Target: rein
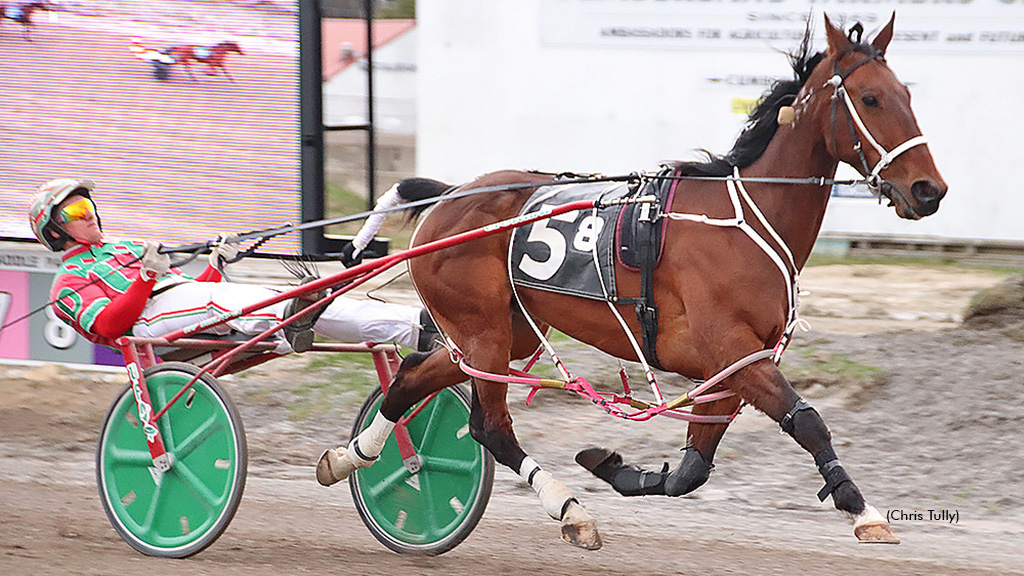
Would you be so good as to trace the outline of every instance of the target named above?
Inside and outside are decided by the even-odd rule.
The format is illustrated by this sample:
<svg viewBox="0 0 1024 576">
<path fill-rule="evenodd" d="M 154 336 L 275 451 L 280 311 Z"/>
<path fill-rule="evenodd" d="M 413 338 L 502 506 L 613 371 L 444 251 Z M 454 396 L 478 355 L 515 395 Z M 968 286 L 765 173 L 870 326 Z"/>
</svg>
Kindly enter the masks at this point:
<svg viewBox="0 0 1024 576">
<path fill-rule="evenodd" d="M 638 182 L 650 180 L 736 181 L 736 176 L 693 176 L 648 174 L 641 171 L 623 175 L 580 177 L 561 179 L 545 183 L 516 183 L 483 187 L 452 194 L 447 193 L 459 187 L 455 185 L 439 196 L 406 203 L 391 207 L 372 210 L 335 218 L 312 221 L 299 224 L 288 224 L 274 228 L 250 231 L 235 235 L 225 240 L 226 243 L 238 243 L 257 238 L 270 238 L 278 235 L 363 220 L 374 215 L 384 215 L 476 195 L 497 192 L 580 184 L 608 182 Z M 784 184 L 811 184 L 821 186 L 844 185 L 849 186 L 867 183 L 866 179 L 850 179 L 840 180 L 824 177 L 789 178 L 785 177 L 740 177 L 738 181 L 757 183 Z M 161 247 L 161 253 L 181 253 L 213 248 L 215 240 L 172 247 Z"/>
<path fill-rule="evenodd" d="M 439 196 L 401 204 L 397 206 L 362 212 L 342 217 L 312 221 L 296 225 L 288 224 L 278 227 L 241 233 L 224 241 L 228 243 L 237 243 L 256 238 L 269 238 L 283 234 L 362 220 L 374 215 L 389 214 L 423 206 L 429 206 L 447 200 L 453 200 L 485 193 L 588 183 L 611 182 L 626 182 L 637 181 L 651 177 L 639 172 L 626 175 L 573 178 L 543 183 L 516 183 L 498 186 L 481 187 L 452 194 L 447 193 L 459 187 L 454 185 Z M 161 248 L 161 253 L 181 253 L 211 248 L 213 241 Z"/>
</svg>

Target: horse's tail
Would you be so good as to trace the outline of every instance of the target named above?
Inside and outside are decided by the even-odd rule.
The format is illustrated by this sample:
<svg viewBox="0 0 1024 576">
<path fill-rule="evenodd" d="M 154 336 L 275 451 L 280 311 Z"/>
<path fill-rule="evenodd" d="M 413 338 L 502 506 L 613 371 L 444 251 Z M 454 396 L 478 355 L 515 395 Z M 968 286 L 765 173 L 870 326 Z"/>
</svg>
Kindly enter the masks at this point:
<svg viewBox="0 0 1024 576">
<path fill-rule="evenodd" d="M 404 202 L 413 202 L 437 197 L 446 193 L 456 187 L 433 179 L 415 177 L 404 179 L 397 184 L 397 190 L 398 194 Z M 413 220 L 429 208 L 432 205 L 428 203 L 423 205 L 410 208 L 407 213 L 409 220 Z"/>
<path fill-rule="evenodd" d="M 404 204 L 437 197 L 455 188 L 442 182 L 424 178 L 407 178 L 394 185 L 380 197 L 371 213 L 353 239 L 350 245 L 344 249 L 341 261 L 347 268 L 361 261 L 360 255 L 381 228 L 387 216 L 388 211 Z M 409 208 L 407 212 L 407 222 L 412 221 L 429 207 L 431 203 Z"/>
</svg>

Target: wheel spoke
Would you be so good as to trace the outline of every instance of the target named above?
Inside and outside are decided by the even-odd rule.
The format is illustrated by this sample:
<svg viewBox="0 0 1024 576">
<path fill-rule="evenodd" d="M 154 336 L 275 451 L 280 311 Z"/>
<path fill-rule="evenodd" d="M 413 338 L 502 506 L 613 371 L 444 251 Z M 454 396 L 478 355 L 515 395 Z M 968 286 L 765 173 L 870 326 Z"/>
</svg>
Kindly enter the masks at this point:
<svg viewBox="0 0 1024 576">
<path fill-rule="evenodd" d="M 403 481 L 410 476 L 405 466 L 400 466 L 387 476 L 374 484 L 366 488 L 366 492 L 370 498 L 375 499 L 379 498 L 382 494 L 390 490 L 395 485 Z"/>
<path fill-rule="evenodd" d="M 420 454 L 423 459 L 423 469 L 432 472 L 446 473 L 469 476 L 474 474 L 478 468 L 478 463 L 473 461 L 461 460 Z"/>
<path fill-rule="evenodd" d="M 106 456 L 107 460 L 112 463 L 121 464 L 129 464 L 139 466 L 148 467 L 153 465 L 153 459 L 149 452 L 144 450 L 134 450 L 122 449 L 115 446 L 111 446 L 107 449 Z"/>
<path fill-rule="evenodd" d="M 429 411 L 426 415 L 427 419 L 426 423 L 423 428 L 420 444 L 417 448 L 417 452 L 421 454 L 429 450 L 432 447 L 427 445 L 429 440 L 433 439 L 434 430 L 436 427 L 437 416 L 440 410 L 443 401 L 440 395 L 432 400 L 429 407 Z M 423 411 L 416 418 L 424 417 Z"/>
<path fill-rule="evenodd" d="M 163 482 L 156 484 L 145 518 L 140 526 L 140 533 L 145 534 L 149 533 L 154 529 L 156 517 L 159 510 L 159 504 L 163 490 Z"/>
<path fill-rule="evenodd" d="M 425 474 L 421 472 L 419 475 L 420 485 L 423 496 L 420 502 L 421 506 L 425 505 L 426 510 L 421 515 L 429 521 L 429 532 L 433 533 L 438 532 L 440 528 L 438 520 L 438 514 L 433 493 L 433 483 L 431 474 Z"/>
<path fill-rule="evenodd" d="M 168 415 L 165 413 L 157 423 L 166 451 L 172 451 L 175 444 L 173 430 Z M 160 408 L 166 405 L 168 398 L 166 386 L 161 386 L 155 390 L 150 386 L 150 398 L 154 414 L 161 409 Z M 154 396 L 158 397 L 159 401 L 154 400 Z"/>
<path fill-rule="evenodd" d="M 200 502 L 206 507 L 209 512 L 215 512 L 217 507 L 223 502 L 223 497 L 215 494 L 196 474 L 192 472 L 190 468 L 179 461 L 175 463 L 173 470 L 179 474 L 182 478 L 182 482 L 189 490 L 193 492 Z"/>
<path fill-rule="evenodd" d="M 190 454 L 214 433 L 223 429 L 216 413 L 211 413 L 207 420 L 198 426 L 187 438 L 183 440 L 180 446 L 173 449 L 176 460 L 183 460 Z"/>
</svg>

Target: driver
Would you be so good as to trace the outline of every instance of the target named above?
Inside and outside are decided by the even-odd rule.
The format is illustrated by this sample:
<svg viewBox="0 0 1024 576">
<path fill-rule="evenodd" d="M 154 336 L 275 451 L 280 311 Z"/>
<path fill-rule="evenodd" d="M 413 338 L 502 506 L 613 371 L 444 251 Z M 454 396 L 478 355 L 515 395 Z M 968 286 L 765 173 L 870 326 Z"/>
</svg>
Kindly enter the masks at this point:
<svg viewBox="0 0 1024 576">
<path fill-rule="evenodd" d="M 89 180 L 58 178 L 42 184 L 31 201 L 30 224 L 38 240 L 54 252 L 64 251 L 63 262 L 55 277 L 50 291 L 55 314 L 90 341 L 108 345 L 119 336 L 158 337 L 218 315 L 273 297 L 281 291 L 272 287 L 225 282 L 216 264 L 236 256 L 237 246 L 221 242 L 210 254 L 210 264 L 197 276 L 191 277 L 170 266 L 169 255 L 160 253 L 158 242 L 106 240 L 92 195 L 95 184 Z M 338 297 L 329 304 L 307 313 L 285 328 L 285 340 L 279 343 L 278 352 L 305 352 L 312 344 L 314 333 L 330 340 L 344 342 L 393 342 L 422 351 L 432 348 L 436 331 L 424 310 L 416 307 Z M 321 295 L 284 301 L 205 330 L 221 335 L 232 330 L 255 336 L 302 309 Z"/>
</svg>

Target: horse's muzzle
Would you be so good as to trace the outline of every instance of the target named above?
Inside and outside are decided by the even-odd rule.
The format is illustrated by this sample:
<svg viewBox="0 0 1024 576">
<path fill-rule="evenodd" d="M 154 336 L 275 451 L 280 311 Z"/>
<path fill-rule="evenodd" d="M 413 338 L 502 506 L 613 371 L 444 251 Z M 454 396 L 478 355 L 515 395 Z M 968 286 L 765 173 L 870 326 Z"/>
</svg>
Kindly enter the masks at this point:
<svg viewBox="0 0 1024 576">
<path fill-rule="evenodd" d="M 911 187 L 911 195 L 918 204 L 912 209 L 920 218 L 934 214 L 938 210 L 940 201 L 946 194 L 948 187 L 945 182 L 941 182 L 936 183 L 931 180 L 917 180 Z"/>
</svg>

